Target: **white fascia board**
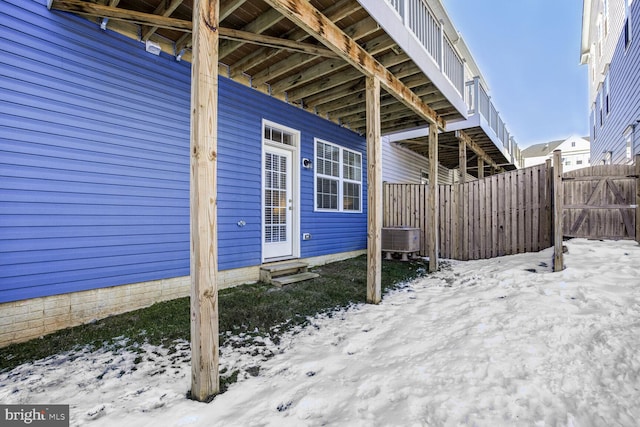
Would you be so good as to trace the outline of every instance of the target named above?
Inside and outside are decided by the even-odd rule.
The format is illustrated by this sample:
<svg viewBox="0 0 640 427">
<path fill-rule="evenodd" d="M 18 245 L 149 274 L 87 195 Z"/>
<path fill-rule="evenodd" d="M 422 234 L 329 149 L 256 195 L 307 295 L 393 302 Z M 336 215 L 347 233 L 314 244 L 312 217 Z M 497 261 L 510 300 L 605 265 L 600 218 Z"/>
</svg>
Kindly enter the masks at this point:
<svg viewBox="0 0 640 427">
<path fill-rule="evenodd" d="M 414 129 L 398 132 L 386 135 L 390 142 L 395 142 L 422 137 L 428 136 L 429 126 L 415 128 Z"/>
<path fill-rule="evenodd" d="M 458 93 L 454 86 L 439 68 L 437 64 L 429 55 L 426 50 L 406 26 L 396 11 L 385 0 L 357 0 L 369 14 L 379 25 L 399 46 L 414 62 L 424 73 L 453 106 L 463 117 L 467 117 L 467 106 L 463 98 L 463 95 Z"/>
<path fill-rule="evenodd" d="M 581 65 L 587 64 L 589 60 L 590 46 L 591 17 L 592 4 L 592 0 L 583 0 L 582 23 L 581 43 L 580 60 Z"/>
</svg>

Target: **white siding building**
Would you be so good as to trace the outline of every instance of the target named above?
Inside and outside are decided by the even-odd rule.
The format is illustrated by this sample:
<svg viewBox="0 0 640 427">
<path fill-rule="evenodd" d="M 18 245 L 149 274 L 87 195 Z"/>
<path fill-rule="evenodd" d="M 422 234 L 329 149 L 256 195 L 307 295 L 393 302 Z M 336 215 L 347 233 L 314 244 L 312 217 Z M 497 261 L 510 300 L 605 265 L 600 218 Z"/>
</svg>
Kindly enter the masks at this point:
<svg viewBox="0 0 640 427">
<path fill-rule="evenodd" d="M 585 167 L 590 166 L 590 142 L 589 137 L 584 137 L 572 136 L 563 140 L 557 140 L 533 145 L 523 150 L 522 153 L 524 160 L 524 166 L 527 167 L 545 163 L 547 159 L 552 159 L 554 150 L 561 150 L 562 154 L 563 171 L 568 171 Z"/>
</svg>

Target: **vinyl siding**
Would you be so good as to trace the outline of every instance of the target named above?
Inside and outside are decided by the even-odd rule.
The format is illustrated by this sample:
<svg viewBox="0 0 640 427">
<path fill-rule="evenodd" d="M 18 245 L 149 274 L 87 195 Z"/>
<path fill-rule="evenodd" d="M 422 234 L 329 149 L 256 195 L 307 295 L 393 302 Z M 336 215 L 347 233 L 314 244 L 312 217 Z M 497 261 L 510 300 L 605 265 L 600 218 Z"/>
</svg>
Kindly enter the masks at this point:
<svg viewBox="0 0 640 427">
<path fill-rule="evenodd" d="M 383 165 L 383 181 L 391 183 L 421 183 L 421 170 L 429 171 L 429 162 L 427 158 L 418 154 L 413 151 L 399 145 L 399 144 L 390 142 L 387 137 L 382 137 L 382 143 Z M 452 184 L 452 171 L 440 165 L 438 171 L 438 180 L 440 184 Z"/>
<path fill-rule="evenodd" d="M 76 16 L 46 10 L 45 1 L 8 0 L 0 3 L 0 240 L 0 303 L 9 301 L 189 275 L 189 143 L 190 65 L 163 54 L 156 56 L 146 53 L 143 44 L 109 31 L 103 33 L 97 25 Z M 257 265 L 261 263 L 261 127 L 263 118 L 301 130 L 301 157 L 313 158 L 313 137 L 319 137 L 361 152 L 365 163 L 364 138 L 327 121 L 221 77 L 220 83 L 218 188 L 219 266 L 221 270 Z M 315 213 L 313 204 L 313 171 L 301 170 L 302 207 L 301 232 L 311 232 L 314 239 L 300 243 L 303 258 L 366 248 L 366 208 L 359 214 Z M 247 222 L 245 228 L 237 225 L 241 219 Z M 366 188 L 362 197 L 366 205 Z"/>
<path fill-rule="evenodd" d="M 596 118 L 595 135 L 592 134 L 591 157 L 591 165 L 601 164 L 604 157 L 604 152 L 612 151 L 612 162 L 619 164 L 631 162 L 626 156 L 626 142 L 623 137 L 623 133 L 626 128 L 640 119 L 640 2 L 634 1 L 631 6 L 632 34 L 632 40 L 629 46 L 625 48 L 621 25 L 617 27 L 619 33 L 609 35 L 616 42 L 609 67 L 610 91 L 610 114 L 604 113 L 604 119 L 601 127 L 598 116 L 600 104 L 599 97 L 596 97 Z M 640 154 L 640 125 L 636 124 L 632 154 Z M 620 10 L 614 12 L 614 16 L 620 15 Z"/>
</svg>

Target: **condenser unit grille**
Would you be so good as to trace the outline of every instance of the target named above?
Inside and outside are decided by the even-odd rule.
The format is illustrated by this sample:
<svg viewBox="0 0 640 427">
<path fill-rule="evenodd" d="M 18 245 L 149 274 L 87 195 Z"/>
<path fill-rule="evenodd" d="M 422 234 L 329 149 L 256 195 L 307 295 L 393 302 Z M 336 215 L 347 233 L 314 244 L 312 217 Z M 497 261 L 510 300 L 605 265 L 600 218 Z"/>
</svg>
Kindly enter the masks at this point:
<svg viewBox="0 0 640 427">
<path fill-rule="evenodd" d="M 382 228 L 382 250 L 386 252 L 420 252 L 420 228 L 396 227 L 390 227 L 388 228 Z"/>
</svg>

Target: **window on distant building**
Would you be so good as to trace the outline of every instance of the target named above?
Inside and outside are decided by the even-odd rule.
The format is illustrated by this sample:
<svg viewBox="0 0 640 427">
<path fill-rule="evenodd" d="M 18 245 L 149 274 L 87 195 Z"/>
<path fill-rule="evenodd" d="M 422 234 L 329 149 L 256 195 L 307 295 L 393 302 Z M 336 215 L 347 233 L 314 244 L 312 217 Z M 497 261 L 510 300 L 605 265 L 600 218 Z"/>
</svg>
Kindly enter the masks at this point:
<svg viewBox="0 0 640 427">
<path fill-rule="evenodd" d="M 625 46 L 625 50 L 630 45 L 632 38 L 632 30 L 630 12 L 630 7 L 633 0 L 624 1 L 625 7 L 625 18 L 623 27 L 623 31 Z"/>
<path fill-rule="evenodd" d="M 571 147 L 575 147 L 576 146 L 576 142 L 574 141 L 571 142 Z"/>
<path fill-rule="evenodd" d="M 571 165 L 571 161 L 569 160 L 568 159 L 565 163 L 566 166 L 570 166 Z"/>
<path fill-rule="evenodd" d="M 599 124 L 602 128 L 603 125 L 604 117 L 603 109 L 604 99 L 604 95 L 603 97 L 604 91 L 601 87 L 598 93 L 599 103 L 599 109 L 598 107 L 599 115 Z"/>
<path fill-rule="evenodd" d="M 602 14 L 599 14 L 599 15 L 596 22 L 597 36 L 597 46 L 598 58 L 602 57 L 603 51 L 603 31 Z"/>
<path fill-rule="evenodd" d="M 421 184 L 429 184 L 429 173 L 427 170 L 423 169 L 420 170 L 421 177 L 420 175 Z"/>
<path fill-rule="evenodd" d="M 604 108 L 607 115 L 610 113 L 610 101 L 609 74 L 608 69 L 607 69 L 604 81 Z"/>
<path fill-rule="evenodd" d="M 581 160 L 577 160 L 576 163 L 576 165 L 582 165 L 583 161 Z"/>
<path fill-rule="evenodd" d="M 609 13 L 608 0 L 603 0 L 603 6 L 604 26 L 604 33 L 605 37 L 608 33 L 609 15 Z"/>
<path fill-rule="evenodd" d="M 358 153 L 328 142 L 316 140 L 315 166 L 316 182 L 316 210 L 344 211 L 362 212 L 362 155 Z"/>
<path fill-rule="evenodd" d="M 623 133 L 623 138 L 625 142 L 626 146 L 626 158 L 627 160 L 631 160 L 633 156 L 633 133 L 634 127 L 632 126 L 628 126 Z"/>
</svg>

